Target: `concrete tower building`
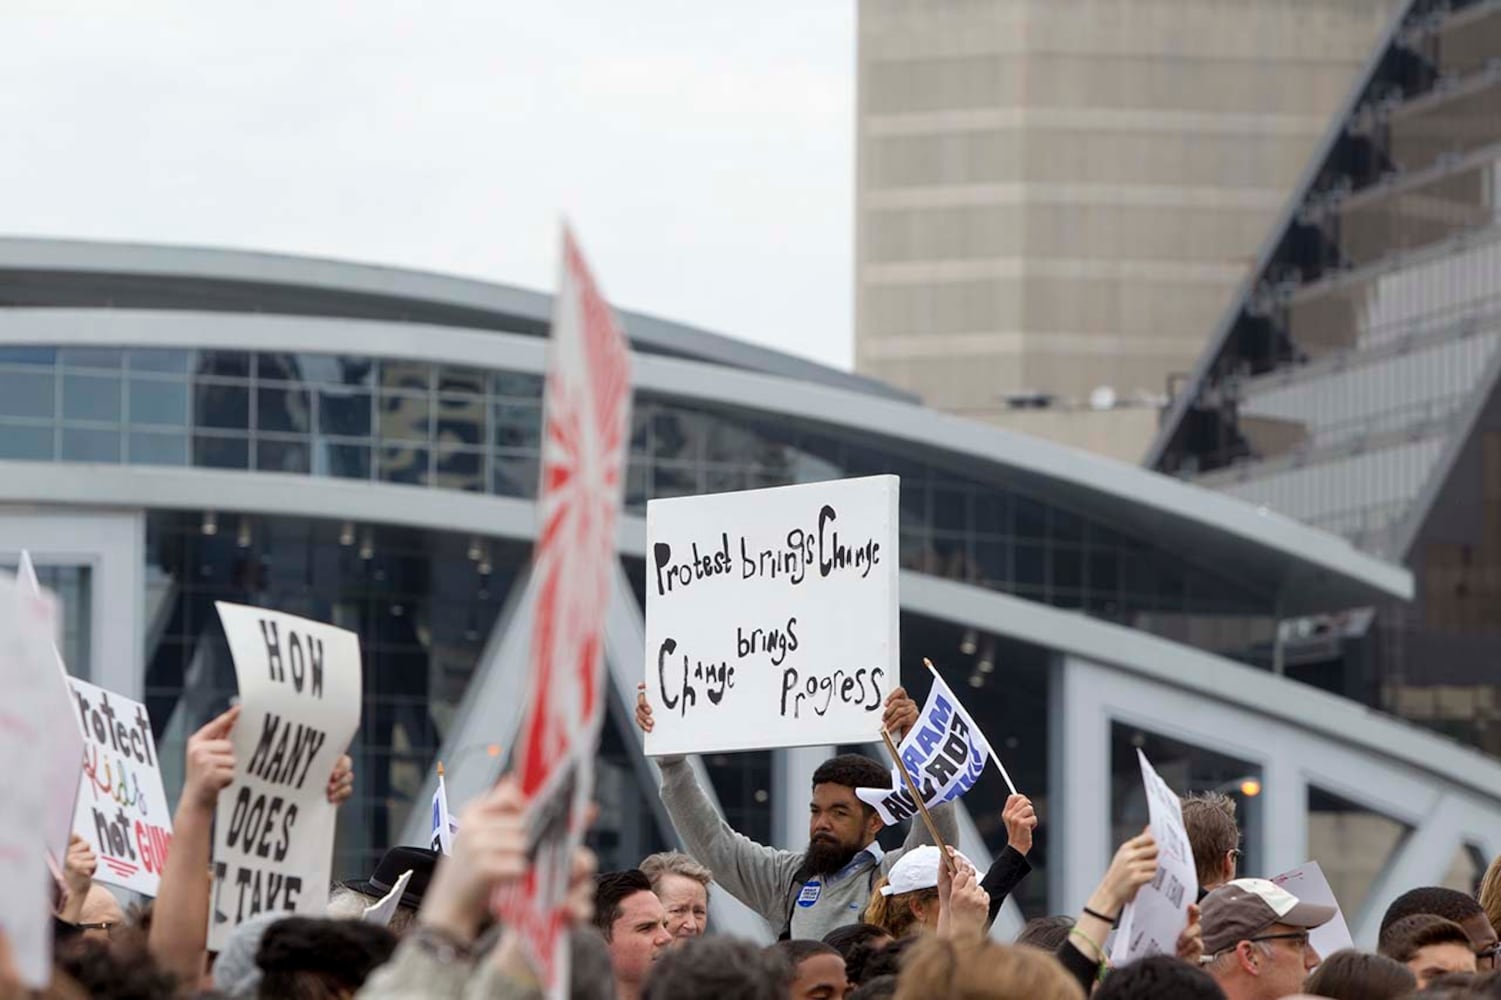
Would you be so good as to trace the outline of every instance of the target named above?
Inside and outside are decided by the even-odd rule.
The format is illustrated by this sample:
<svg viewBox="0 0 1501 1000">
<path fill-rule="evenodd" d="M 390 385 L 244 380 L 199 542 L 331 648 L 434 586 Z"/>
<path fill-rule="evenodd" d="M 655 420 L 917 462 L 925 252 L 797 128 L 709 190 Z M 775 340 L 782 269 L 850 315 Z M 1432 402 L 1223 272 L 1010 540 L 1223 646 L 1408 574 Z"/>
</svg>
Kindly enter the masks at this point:
<svg viewBox="0 0 1501 1000">
<path fill-rule="evenodd" d="M 856 359 L 857 370 L 919 394 L 928 405 L 1138 462 L 1150 442 L 1170 376 L 1189 371 L 1346 95 L 1359 78 L 1397 4 L 1386 0 L 860 0 L 858 36 Z"/>
</svg>

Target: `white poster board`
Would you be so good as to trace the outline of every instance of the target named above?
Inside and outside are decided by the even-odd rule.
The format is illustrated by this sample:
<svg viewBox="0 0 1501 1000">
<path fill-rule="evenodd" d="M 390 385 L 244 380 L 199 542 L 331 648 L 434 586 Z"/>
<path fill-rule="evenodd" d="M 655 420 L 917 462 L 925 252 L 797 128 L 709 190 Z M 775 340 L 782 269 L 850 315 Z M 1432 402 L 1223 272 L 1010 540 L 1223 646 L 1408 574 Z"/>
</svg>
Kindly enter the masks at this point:
<svg viewBox="0 0 1501 1000">
<path fill-rule="evenodd" d="M 1198 888 L 1196 868 L 1182 817 L 1180 800 L 1152 767 L 1143 753 L 1137 749 L 1147 799 L 1150 831 L 1158 846 L 1158 870 L 1152 881 L 1140 888 L 1134 900 L 1126 905 L 1115 939 L 1110 962 L 1118 966 L 1137 959 L 1159 954 L 1175 955 L 1179 936 L 1187 926 L 1189 906 L 1195 902 Z"/>
<path fill-rule="evenodd" d="M 1337 899 L 1318 862 L 1310 861 L 1270 880 L 1305 903 L 1335 907 L 1335 916 L 1327 923 L 1310 931 L 1310 943 L 1323 961 L 1338 950 L 1355 948 L 1352 936 Z"/>
<path fill-rule="evenodd" d="M 327 783 L 336 762 L 348 746 L 359 723 L 362 691 L 359 642 L 355 633 L 280 612 L 216 602 L 235 666 L 242 712 L 232 734 L 236 762 L 236 781 L 220 793 L 216 814 L 209 950 L 221 950 L 235 926 L 266 911 L 318 915 L 325 913 L 331 873 L 336 808 L 327 801 Z"/>
<path fill-rule="evenodd" d="M 46 848 L 58 872 L 63 870 L 74 825 L 76 806 L 80 785 L 78 778 L 84 751 L 84 739 L 75 715 L 68 674 L 54 637 L 52 645 L 56 679 L 46 685 L 45 701 L 41 708 L 49 732 L 54 735 L 54 753 L 44 760 L 48 776 L 44 805 Z M 22 550 L 16 578 L 23 594 L 39 596 L 42 592 L 29 551 Z"/>
<path fill-rule="evenodd" d="M 46 854 L 47 840 L 46 783 L 52 778 L 46 763 L 67 752 L 68 734 L 54 723 L 48 705 L 59 686 L 54 645 L 55 603 L 50 596 L 21 587 L 12 576 L 0 572 L 0 682 L 6 695 L 0 699 L 0 885 L 0 926 L 8 938 L 17 969 L 26 986 L 44 988 L 52 976 L 52 917 Z M 77 788 L 76 775 L 69 775 L 68 787 Z"/>
<path fill-rule="evenodd" d="M 155 897 L 172 832 L 171 820 L 150 722 L 144 705 L 76 678 L 69 678 L 76 716 L 84 734 L 83 772 L 78 784 L 73 830 L 89 842 L 99 860 L 95 880 Z"/>
<path fill-rule="evenodd" d="M 656 727 L 645 738 L 646 753 L 657 755 L 867 742 L 878 739 L 885 697 L 900 684 L 898 580 L 898 476 L 879 476 L 743 492 L 649 501 L 647 517 L 645 681 Z"/>
</svg>

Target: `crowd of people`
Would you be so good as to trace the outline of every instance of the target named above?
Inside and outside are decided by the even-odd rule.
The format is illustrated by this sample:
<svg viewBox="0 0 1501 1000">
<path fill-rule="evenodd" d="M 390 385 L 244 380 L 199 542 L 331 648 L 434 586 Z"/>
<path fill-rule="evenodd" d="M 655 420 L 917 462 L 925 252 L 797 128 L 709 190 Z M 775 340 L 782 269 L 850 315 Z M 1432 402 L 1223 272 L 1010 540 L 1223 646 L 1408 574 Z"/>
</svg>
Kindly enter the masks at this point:
<svg viewBox="0 0 1501 1000">
<path fill-rule="evenodd" d="M 1377 951 L 1318 954 L 1309 936 L 1336 916 L 1335 908 L 1303 900 L 1273 882 L 1239 874 L 1240 835 L 1233 801 L 1214 792 L 1187 794 L 1182 811 L 1200 887 L 1172 952 L 1112 966 L 1107 944 L 1127 905 L 1158 873 L 1158 848 L 1149 830 L 1121 843 L 1100 882 L 1076 914 L 1036 917 L 1007 945 L 994 940 L 990 928 L 1007 896 L 1027 877 L 1037 815 L 1026 797 L 1012 794 L 1001 811 L 1009 843 L 984 873 L 953 847 L 936 847 L 925 823 L 914 823 L 900 850 L 883 851 L 879 815 L 856 796 L 856 788 L 886 786 L 890 772 L 869 757 L 846 754 L 825 761 L 812 774 L 808 848 L 794 852 L 761 845 L 731 828 L 711 805 L 687 759 L 660 758 L 661 797 L 685 850 L 645 857 L 635 869 L 600 873 L 586 848 L 574 856 L 567 906 L 569 995 L 592 1000 L 857 1000 L 950 997 L 992 1000 L 1272 1000 L 1307 996 L 1361 1000 L 1501 998 L 1501 858 L 1474 895 L 1442 887 L 1415 887 L 1393 902 L 1381 922 Z M 22 987 L 9 941 L 0 933 L 0 1000 L 25 997 L 163 1000 L 186 997 L 394 1000 L 416 998 L 541 998 L 538 974 L 520 937 L 491 917 L 496 892 L 525 880 L 530 868 L 523 798 L 509 778 L 463 809 L 449 855 L 418 847 L 393 847 L 368 878 L 334 887 L 322 917 L 262 914 L 237 927 L 221 951 L 209 953 L 211 825 L 219 793 L 234 780 L 233 708 L 191 737 L 172 846 L 156 900 L 126 913 L 94 878 L 96 859 L 85 841 L 76 838 L 57 879 L 53 983 L 35 994 Z M 777 943 L 769 946 L 714 933 L 709 920 L 710 892 L 727 892 L 762 917 Z M 917 706 L 898 688 L 885 703 L 884 726 L 899 736 L 917 721 Z M 392 920 L 377 924 L 359 918 L 411 871 Z M 327 795 L 335 804 L 349 797 L 355 779 L 346 757 L 328 778 Z M 934 830 L 949 844 L 958 838 L 953 808 L 941 804 L 931 810 Z M 654 725 L 644 696 L 636 709 L 642 730 Z"/>
</svg>

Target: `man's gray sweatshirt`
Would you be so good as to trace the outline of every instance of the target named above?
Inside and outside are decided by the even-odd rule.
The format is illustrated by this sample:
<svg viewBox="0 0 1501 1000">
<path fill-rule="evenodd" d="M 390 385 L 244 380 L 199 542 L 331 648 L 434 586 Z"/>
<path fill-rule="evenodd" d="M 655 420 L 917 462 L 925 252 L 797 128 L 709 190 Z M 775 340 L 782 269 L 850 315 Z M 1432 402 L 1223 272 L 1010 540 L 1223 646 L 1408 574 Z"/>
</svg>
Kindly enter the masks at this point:
<svg viewBox="0 0 1501 1000">
<path fill-rule="evenodd" d="M 711 870 L 718 885 L 764 918 L 774 934 L 780 936 L 790 925 L 791 938 L 820 940 L 832 929 L 860 921 L 874 884 L 910 848 L 932 843 L 924 824 L 914 821 L 902 848 L 876 860 L 864 853 L 833 882 L 828 875 L 808 876 L 801 873 L 806 852 L 793 852 L 766 847 L 733 830 L 720 816 L 699 785 L 686 758 L 663 758 L 658 759 L 662 777 L 661 798 L 688 853 Z M 930 809 L 935 824 L 947 843 L 957 844 L 958 830 L 951 802 Z"/>
</svg>

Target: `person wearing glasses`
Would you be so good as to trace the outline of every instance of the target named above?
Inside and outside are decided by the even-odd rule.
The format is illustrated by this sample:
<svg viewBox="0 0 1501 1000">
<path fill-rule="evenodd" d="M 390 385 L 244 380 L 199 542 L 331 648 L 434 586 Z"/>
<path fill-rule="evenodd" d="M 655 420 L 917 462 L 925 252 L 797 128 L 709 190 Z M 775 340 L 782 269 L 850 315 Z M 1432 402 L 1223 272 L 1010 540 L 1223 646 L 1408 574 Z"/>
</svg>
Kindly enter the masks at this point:
<svg viewBox="0 0 1501 1000">
<path fill-rule="evenodd" d="M 1266 879 L 1235 879 L 1207 893 L 1202 902 L 1203 965 L 1230 1000 L 1276 1000 L 1299 992 L 1306 977 L 1321 959 L 1310 943 L 1309 932 L 1334 918 L 1335 907 L 1307 903 Z"/>
<path fill-rule="evenodd" d="M 1194 859 L 1199 885 L 1199 900 L 1211 890 L 1236 878 L 1241 852 L 1240 848 L 1241 832 L 1238 826 L 1235 801 L 1223 793 L 1210 791 L 1191 793 L 1182 798 L 1182 818 Z"/>
<path fill-rule="evenodd" d="M 1419 914 L 1428 914 L 1443 918 L 1461 926 L 1469 937 L 1478 971 L 1485 972 L 1498 968 L 1497 955 L 1501 948 L 1497 934 L 1480 903 L 1466 893 L 1440 886 L 1427 886 L 1409 890 L 1391 903 L 1383 917 L 1378 941 L 1384 942 L 1391 927 L 1401 920 Z"/>
</svg>

